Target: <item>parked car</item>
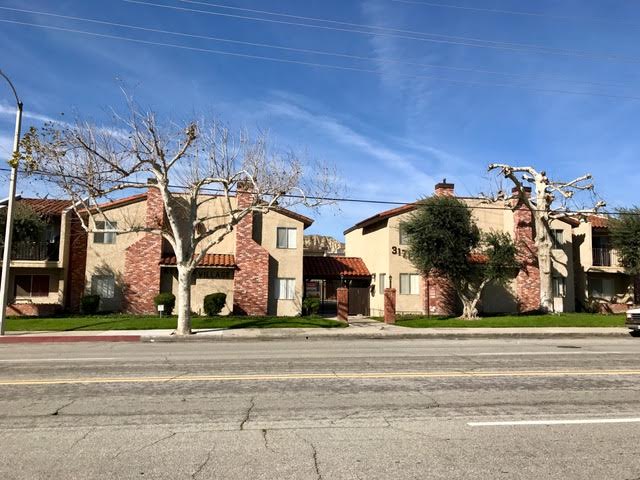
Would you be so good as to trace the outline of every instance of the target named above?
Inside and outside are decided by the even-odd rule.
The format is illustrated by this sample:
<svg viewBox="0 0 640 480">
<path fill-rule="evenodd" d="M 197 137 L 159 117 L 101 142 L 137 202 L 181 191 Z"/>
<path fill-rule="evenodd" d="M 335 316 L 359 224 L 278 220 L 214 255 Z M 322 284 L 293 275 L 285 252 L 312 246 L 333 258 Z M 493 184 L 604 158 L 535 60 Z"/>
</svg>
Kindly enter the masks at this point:
<svg viewBox="0 0 640 480">
<path fill-rule="evenodd" d="M 630 334 L 633 336 L 640 336 L 640 308 L 634 308 L 627 311 L 625 324 L 630 330 Z"/>
</svg>

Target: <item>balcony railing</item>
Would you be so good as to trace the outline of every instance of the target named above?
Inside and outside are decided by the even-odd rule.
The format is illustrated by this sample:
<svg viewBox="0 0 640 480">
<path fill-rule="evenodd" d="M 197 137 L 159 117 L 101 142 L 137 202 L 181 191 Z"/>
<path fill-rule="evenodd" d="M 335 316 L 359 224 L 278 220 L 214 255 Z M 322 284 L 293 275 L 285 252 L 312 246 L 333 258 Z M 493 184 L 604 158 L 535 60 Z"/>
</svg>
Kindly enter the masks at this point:
<svg viewBox="0 0 640 480">
<path fill-rule="evenodd" d="M 12 246 L 11 260 L 34 261 L 59 261 L 59 256 L 60 244 L 57 242 L 53 243 L 45 242 L 29 242 L 23 241 L 19 242 L 14 242 Z M 0 252 L 3 252 L 5 246 L 0 246 Z"/>
<path fill-rule="evenodd" d="M 593 249 L 593 265 L 605 267 L 618 266 L 618 260 L 616 251 L 609 248 L 598 247 Z"/>
</svg>

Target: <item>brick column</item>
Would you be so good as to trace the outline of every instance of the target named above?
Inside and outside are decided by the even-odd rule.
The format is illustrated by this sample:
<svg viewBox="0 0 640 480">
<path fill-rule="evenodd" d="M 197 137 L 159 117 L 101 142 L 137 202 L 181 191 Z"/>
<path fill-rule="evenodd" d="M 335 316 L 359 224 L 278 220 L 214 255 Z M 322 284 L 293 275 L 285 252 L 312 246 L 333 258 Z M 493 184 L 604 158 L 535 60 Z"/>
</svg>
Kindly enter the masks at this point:
<svg viewBox="0 0 640 480">
<path fill-rule="evenodd" d="M 348 288 L 344 287 L 337 288 L 337 319 L 343 321 L 348 322 L 349 306 L 349 301 Z"/>
<path fill-rule="evenodd" d="M 66 299 L 66 309 L 72 312 L 78 312 L 80 308 L 80 300 L 84 293 L 85 287 L 86 266 L 88 235 L 86 231 L 83 227 L 80 219 L 75 212 L 69 212 L 70 218 L 69 250 L 68 279 Z"/>
<path fill-rule="evenodd" d="M 384 290 L 384 322 L 388 324 L 395 324 L 396 318 L 396 289 L 392 288 L 388 288 Z"/>
<path fill-rule="evenodd" d="M 161 274 L 160 261 L 162 253 L 162 237 L 156 233 L 145 233 L 143 237 L 128 247 L 125 253 L 124 292 L 124 303 L 123 308 L 127 313 L 142 314 L 153 314 L 156 310 L 153 299 L 160 292 L 160 280 Z M 164 204 L 159 189 L 151 185 L 147 193 L 145 227 L 151 229 L 162 228 L 164 217 Z"/>
<path fill-rule="evenodd" d="M 266 316 L 268 311 L 269 274 L 269 252 L 254 240 L 253 231 L 253 213 L 249 212 L 236 226 L 235 249 L 236 270 L 234 274 L 234 302 L 233 309 L 235 315 Z M 237 208 L 247 208 L 253 203 L 252 192 L 239 190 L 237 194 Z"/>
<path fill-rule="evenodd" d="M 537 256 L 537 248 L 535 244 L 535 230 L 533 217 L 531 212 L 521 201 L 520 204 L 514 212 L 514 233 L 516 245 L 518 250 L 517 259 L 521 266 L 520 270 L 516 278 L 516 294 L 518 302 L 518 308 L 521 313 L 534 311 L 540 309 L 540 274 Z M 531 188 L 526 189 L 526 195 L 530 196 Z"/>
</svg>

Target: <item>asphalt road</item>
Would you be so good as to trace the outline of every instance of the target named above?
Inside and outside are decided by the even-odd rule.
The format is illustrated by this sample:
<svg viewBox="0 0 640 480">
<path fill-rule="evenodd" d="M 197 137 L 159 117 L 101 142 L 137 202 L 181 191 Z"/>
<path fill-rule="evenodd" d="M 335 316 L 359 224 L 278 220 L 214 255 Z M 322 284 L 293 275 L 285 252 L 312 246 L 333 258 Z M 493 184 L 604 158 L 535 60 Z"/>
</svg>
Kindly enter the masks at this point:
<svg viewBox="0 0 640 480">
<path fill-rule="evenodd" d="M 236 479 L 640 479 L 640 339 L 435 341 L 431 340 L 226 342 L 178 344 L 114 344 L 0 345 L 0 479 L 89 479 L 93 478 Z"/>
</svg>

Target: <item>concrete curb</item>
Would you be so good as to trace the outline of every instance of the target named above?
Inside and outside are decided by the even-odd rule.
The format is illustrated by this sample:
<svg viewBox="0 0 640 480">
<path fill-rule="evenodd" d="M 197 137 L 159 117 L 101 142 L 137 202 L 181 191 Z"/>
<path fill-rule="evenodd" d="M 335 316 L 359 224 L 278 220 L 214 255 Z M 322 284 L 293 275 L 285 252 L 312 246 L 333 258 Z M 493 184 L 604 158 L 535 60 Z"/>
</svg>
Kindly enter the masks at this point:
<svg viewBox="0 0 640 480">
<path fill-rule="evenodd" d="M 359 333 L 338 335 L 326 334 L 264 334 L 252 336 L 246 335 L 235 335 L 231 336 L 219 335 L 201 335 L 195 334 L 190 337 L 142 335 L 140 341 L 144 343 L 179 343 L 202 342 L 238 342 L 261 341 L 279 341 L 284 340 L 305 341 L 328 340 L 338 341 L 351 340 L 409 340 L 413 339 L 454 340 L 493 339 L 555 339 L 608 338 L 625 338 L 629 337 L 628 331 L 624 330 L 619 332 L 512 332 L 479 333 L 451 332 L 435 332 L 397 333 L 393 334 L 383 333 Z"/>
<path fill-rule="evenodd" d="M 0 344 L 36 343 L 65 343 L 88 342 L 141 342 L 141 335 L 58 335 L 12 335 L 0 337 Z"/>
</svg>

